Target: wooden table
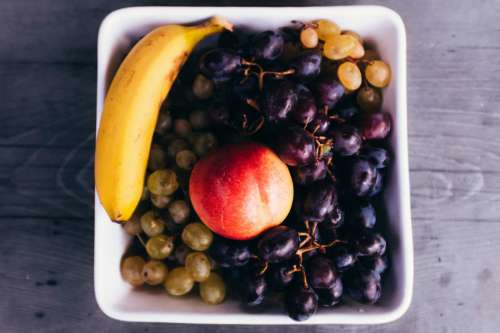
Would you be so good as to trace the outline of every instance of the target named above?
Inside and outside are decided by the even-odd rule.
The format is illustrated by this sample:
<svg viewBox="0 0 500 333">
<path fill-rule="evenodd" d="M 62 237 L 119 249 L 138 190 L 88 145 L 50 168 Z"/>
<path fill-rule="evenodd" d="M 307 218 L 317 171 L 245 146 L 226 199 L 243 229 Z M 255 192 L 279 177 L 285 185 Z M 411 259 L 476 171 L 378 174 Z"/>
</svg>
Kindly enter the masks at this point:
<svg viewBox="0 0 500 333">
<path fill-rule="evenodd" d="M 0 332 L 210 332 L 283 332 L 282 327 L 250 327 L 131 324 L 111 320 L 100 311 L 95 301 L 93 287 L 93 161 L 95 117 L 96 37 L 99 23 L 106 14 L 119 7 L 146 4 L 236 4 L 237 1 L 129 1 L 1 0 L 0 5 L 0 202 L 0 255 Z M 401 320 L 387 325 L 371 327 L 331 327 L 327 326 L 286 328 L 290 332 L 482 332 L 498 332 L 500 324 L 500 25 L 500 0 L 442 0 L 394 1 L 283 1 L 276 4 L 300 5 L 377 3 L 388 6 L 399 12 L 405 21 L 408 35 L 409 103 L 409 132 L 415 259 L 415 291 L 411 308 Z M 269 4 L 273 1 L 241 1 L 247 4 Z"/>
</svg>

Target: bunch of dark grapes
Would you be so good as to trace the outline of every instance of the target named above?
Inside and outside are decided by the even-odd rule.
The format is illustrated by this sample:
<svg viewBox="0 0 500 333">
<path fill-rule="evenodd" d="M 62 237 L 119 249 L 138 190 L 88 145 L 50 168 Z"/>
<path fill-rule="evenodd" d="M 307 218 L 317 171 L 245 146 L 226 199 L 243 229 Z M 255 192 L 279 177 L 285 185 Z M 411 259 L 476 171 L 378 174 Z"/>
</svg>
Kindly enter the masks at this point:
<svg viewBox="0 0 500 333">
<path fill-rule="evenodd" d="M 378 220 L 383 212 L 378 199 L 383 188 L 391 158 L 385 141 L 391 130 L 391 116 L 382 110 L 382 89 L 390 83 L 390 67 L 378 58 L 375 51 L 366 49 L 360 36 L 352 31 L 343 31 L 332 21 L 320 20 L 309 23 L 298 23 L 293 27 L 247 35 L 240 31 L 221 34 L 218 48 L 210 50 L 201 57 L 199 64 L 200 75 L 214 83 L 213 97 L 209 101 L 209 113 L 212 125 L 224 132 L 231 132 L 230 140 L 247 136 L 271 146 L 292 171 L 295 187 L 294 208 L 284 224 L 270 229 L 254 240 L 245 242 L 216 238 L 210 249 L 210 255 L 222 268 L 229 286 L 233 286 L 246 306 L 262 306 L 275 297 L 276 293 L 284 293 L 283 301 L 289 316 L 298 321 L 306 320 L 320 307 L 334 307 L 347 297 L 363 303 L 374 304 L 381 296 L 381 277 L 388 265 L 383 226 Z"/>
</svg>

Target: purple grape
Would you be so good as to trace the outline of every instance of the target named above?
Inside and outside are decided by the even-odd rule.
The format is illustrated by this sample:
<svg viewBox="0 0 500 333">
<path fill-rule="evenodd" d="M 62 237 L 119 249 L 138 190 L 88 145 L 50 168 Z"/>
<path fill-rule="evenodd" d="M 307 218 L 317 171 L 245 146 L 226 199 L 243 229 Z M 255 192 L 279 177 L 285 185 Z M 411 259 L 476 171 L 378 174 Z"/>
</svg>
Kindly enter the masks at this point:
<svg viewBox="0 0 500 333">
<path fill-rule="evenodd" d="M 340 116 L 342 118 L 347 120 L 351 119 L 356 116 L 360 113 L 359 109 L 355 106 L 349 106 L 351 107 L 346 107 L 336 110 L 336 114 Z"/>
<path fill-rule="evenodd" d="M 230 86 L 233 93 L 240 99 L 244 101 L 247 99 L 256 99 L 260 94 L 259 90 L 258 81 L 257 77 L 252 75 L 253 76 L 238 76 L 233 79 Z"/>
<path fill-rule="evenodd" d="M 382 148 L 367 146 L 364 147 L 360 149 L 360 156 L 361 156 L 367 159 L 378 169 L 382 169 L 387 167 L 390 162 L 390 158 L 389 154 L 387 150 Z"/>
<path fill-rule="evenodd" d="M 352 165 L 351 172 L 349 179 L 351 189 L 354 194 L 358 196 L 365 196 L 369 194 L 373 189 L 376 183 L 377 177 L 377 172 L 374 166 L 368 160 L 361 158 L 356 159 Z"/>
<path fill-rule="evenodd" d="M 238 70 L 241 66 L 241 57 L 235 52 L 231 50 L 227 49 L 214 49 L 209 51 L 203 55 L 200 61 L 200 72 L 206 76 L 210 78 L 227 78 Z"/>
<path fill-rule="evenodd" d="M 359 265 L 363 267 L 363 268 L 374 272 L 380 274 L 380 275 L 384 273 L 388 266 L 388 262 L 386 257 L 380 256 L 375 256 L 371 257 L 360 257 L 360 260 Z"/>
<path fill-rule="evenodd" d="M 262 304 L 265 298 L 265 294 L 267 289 L 267 283 L 263 275 L 255 276 L 251 274 L 243 274 L 242 280 L 240 284 L 238 289 L 240 293 L 240 297 L 242 302 L 247 305 L 252 306 L 256 306 Z"/>
<path fill-rule="evenodd" d="M 261 259 L 267 262 L 274 263 L 284 261 L 291 258 L 295 254 L 298 249 L 299 241 L 299 237 L 297 231 L 284 225 L 271 228 L 262 235 L 257 244 L 257 251 Z"/>
<path fill-rule="evenodd" d="M 281 160 L 290 166 L 301 166 L 310 164 L 315 161 L 315 145 L 314 138 L 307 132 L 303 129 L 297 126 L 292 126 L 283 130 L 277 137 L 276 150 Z"/>
<path fill-rule="evenodd" d="M 355 300 L 362 303 L 375 304 L 380 298 L 381 294 L 381 290 L 380 275 L 374 272 L 362 269 L 357 269 L 349 272 L 344 278 L 344 282 L 347 290 L 350 296 Z"/>
<path fill-rule="evenodd" d="M 375 171 L 375 182 L 372 188 L 369 192 L 368 195 L 370 196 L 374 196 L 380 193 L 382 189 L 383 185 L 383 176 L 381 172 L 377 169 Z"/>
<path fill-rule="evenodd" d="M 306 264 L 306 272 L 309 284 L 315 289 L 322 288 L 332 288 L 338 276 L 334 263 L 328 258 L 325 256 L 319 255 L 309 260 Z"/>
<path fill-rule="evenodd" d="M 289 114 L 297 103 L 297 93 L 295 84 L 287 80 L 276 80 L 267 85 L 263 95 L 261 106 L 262 110 L 266 115 L 269 121 L 273 123 L 286 120 Z"/>
<path fill-rule="evenodd" d="M 330 128 L 331 124 L 331 122 L 329 118 L 326 114 L 322 113 L 318 113 L 314 119 L 308 124 L 307 129 L 315 134 L 317 134 L 322 135 L 327 133 Z"/>
<path fill-rule="evenodd" d="M 321 222 L 333 211 L 337 204 L 337 191 L 334 185 L 331 181 L 322 181 L 312 185 L 306 189 L 304 199 L 302 203 L 301 212 L 303 220 L 306 220 L 312 222 Z"/>
<path fill-rule="evenodd" d="M 321 236 L 321 240 L 326 243 L 331 242 L 337 239 L 337 229 L 343 225 L 344 219 L 344 213 L 338 205 L 331 213 L 327 215 L 323 222 L 318 224 L 318 229 Z"/>
<path fill-rule="evenodd" d="M 321 67 L 322 56 L 320 52 L 313 50 L 309 50 L 303 52 L 300 54 L 290 62 L 290 67 L 295 70 L 294 75 L 295 76 L 302 80 L 305 80 L 313 78 L 319 75 Z"/>
<path fill-rule="evenodd" d="M 309 89 L 303 85 L 298 84 L 297 87 L 297 94 L 298 98 L 297 102 L 295 106 L 292 110 L 290 114 L 292 119 L 296 122 L 301 125 L 306 125 L 313 120 L 317 113 L 317 109 L 315 101 L 313 96 Z"/>
<path fill-rule="evenodd" d="M 316 312 L 318 305 L 318 298 L 316 294 L 313 289 L 309 288 L 305 288 L 302 286 L 293 286 L 288 289 L 285 298 L 285 306 L 287 310 L 289 316 L 294 320 L 298 321 L 302 321 L 306 320 Z"/>
<path fill-rule="evenodd" d="M 336 103 L 340 100 L 344 93 L 344 89 L 342 85 L 338 81 L 331 77 L 321 77 L 317 82 L 315 87 L 315 91 L 316 97 L 318 101 L 322 106 L 326 106 L 330 109 L 334 107 Z"/>
<path fill-rule="evenodd" d="M 258 34 L 252 37 L 250 43 L 250 53 L 256 60 L 271 61 L 276 59 L 283 53 L 284 45 L 284 39 L 281 33 L 272 31 L 266 31 Z"/>
<path fill-rule="evenodd" d="M 216 262 L 222 267 L 234 267 L 243 266 L 247 264 L 250 258 L 250 251 L 248 246 L 246 243 L 229 240 L 221 237 L 217 237 L 213 243 L 210 248 L 210 255 L 212 259 Z"/>
<path fill-rule="evenodd" d="M 320 306 L 325 307 L 331 307 L 337 305 L 341 301 L 343 293 L 343 284 L 341 279 L 337 278 L 332 288 L 324 289 L 319 289 L 315 290 L 318 296 L 318 302 Z"/>
<path fill-rule="evenodd" d="M 337 206 L 337 207 L 334 208 L 332 212 L 328 214 L 326 218 L 321 225 L 327 228 L 336 229 L 342 226 L 344 221 L 344 213 L 341 208 Z"/>
<path fill-rule="evenodd" d="M 386 138 L 391 129 L 391 117 L 389 113 L 385 112 L 375 112 L 373 113 L 366 113 L 363 117 L 361 124 L 361 132 L 364 139 L 369 140 L 377 140 Z"/>
<path fill-rule="evenodd" d="M 349 245 L 345 244 L 341 244 L 339 245 L 335 245 L 327 250 L 328 255 L 334 263 L 337 270 L 341 272 L 345 271 L 351 268 L 355 265 L 357 261 L 357 257 L 355 251 Z"/>
<path fill-rule="evenodd" d="M 326 160 L 318 160 L 307 166 L 296 167 L 293 171 L 294 179 L 297 184 L 304 185 L 308 185 L 316 181 L 324 179 L 328 175 L 327 168 L 328 168 Z"/>
<path fill-rule="evenodd" d="M 294 277 L 294 273 L 289 273 L 292 268 L 290 263 L 284 262 L 286 263 L 279 263 L 270 265 L 268 273 L 266 274 L 269 285 L 274 291 L 283 291 L 286 287 L 292 283 Z"/>
<path fill-rule="evenodd" d="M 373 228 L 376 223 L 376 214 L 375 210 L 373 206 L 368 200 L 362 200 L 349 211 L 349 217 L 350 223 L 353 227 L 358 228 Z"/>
<path fill-rule="evenodd" d="M 355 241 L 355 245 L 357 250 L 357 256 L 381 256 L 385 253 L 386 249 L 386 240 L 378 233 L 370 232 L 367 230 L 361 234 L 359 238 Z"/>
<path fill-rule="evenodd" d="M 362 140 L 357 129 L 349 125 L 345 125 L 335 130 L 334 135 L 335 142 L 334 145 L 334 151 L 341 156 L 350 156 L 356 154 L 359 150 L 361 146 Z"/>
<path fill-rule="evenodd" d="M 321 240 L 326 243 L 328 243 L 338 239 L 338 230 L 336 229 L 322 226 L 326 223 L 319 223 L 318 226 L 319 231 L 321 236 Z"/>
</svg>

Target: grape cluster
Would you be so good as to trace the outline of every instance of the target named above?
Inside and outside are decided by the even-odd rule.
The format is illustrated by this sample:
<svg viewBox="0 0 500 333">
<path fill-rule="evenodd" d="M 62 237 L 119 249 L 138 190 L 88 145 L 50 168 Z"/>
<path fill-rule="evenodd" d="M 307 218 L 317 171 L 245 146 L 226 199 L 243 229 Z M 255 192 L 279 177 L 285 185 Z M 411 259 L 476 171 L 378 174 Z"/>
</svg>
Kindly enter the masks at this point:
<svg viewBox="0 0 500 333">
<path fill-rule="evenodd" d="M 214 97 L 209 106 L 212 125 L 224 132 L 237 133 L 229 139 L 247 136 L 271 146 L 292 171 L 295 187 L 294 208 L 284 224 L 273 228 L 251 241 L 242 242 L 216 237 L 209 253 L 222 270 L 225 279 L 245 306 L 260 306 L 271 302 L 276 292 L 284 294 L 284 305 L 290 317 L 296 320 L 305 320 L 317 310 L 318 306 L 331 307 L 348 297 L 360 302 L 374 303 L 381 297 L 381 276 L 388 264 L 385 254 L 387 244 L 382 234 L 383 226 L 376 220 L 381 214 L 378 197 L 383 187 L 390 160 L 385 141 L 391 130 L 391 116 L 382 110 L 382 89 L 388 85 L 391 77 L 390 68 L 370 50 L 366 50 L 360 36 L 353 31 L 342 31 L 333 21 L 319 20 L 275 31 L 246 35 L 240 31 L 222 34 L 217 49 L 208 51 L 200 60 L 199 68 L 215 85 Z M 218 54 L 216 64 L 211 54 Z M 217 68 L 210 72 L 205 68 Z"/>
<path fill-rule="evenodd" d="M 374 304 L 381 296 L 381 278 L 388 265 L 380 196 L 390 167 L 391 158 L 386 141 L 391 131 L 392 121 L 389 113 L 382 110 L 382 89 L 391 83 L 391 71 L 373 49 L 366 48 L 362 38 L 354 31 L 344 31 L 335 23 L 324 19 L 311 22 L 294 22 L 293 26 L 274 31 L 247 33 L 239 30 L 221 33 L 217 46 L 189 59 L 176 81 L 165 106 L 159 117 L 151 151 L 143 201 L 134 217 L 124 225 L 125 230 L 144 244 L 143 254 L 130 252 L 122 262 L 122 275 L 132 286 L 163 284 L 170 295 L 188 294 L 196 282 L 200 283 L 199 293 L 205 302 L 215 305 L 224 299 L 227 285 L 229 294 L 235 293 L 245 306 L 263 306 L 279 298 L 292 319 L 302 321 L 314 314 L 318 307 L 333 307 L 348 297 L 359 302 Z M 213 234 L 201 223 L 197 219 L 190 207 L 187 195 L 189 173 L 196 161 L 218 145 L 250 139 L 261 142 L 272 148 L 291 169 L 295 188 L 293 209 L 283 224 L 270 229 L 255 239 L 247 241 L 228 240 Z"/>
<path fill-rule="evenodd" d="M 136 237 L 125 254 L 121 264 L 122 278 L 136 288 L 146 284 L 152 286 L 163 286 L 168 294 L 174 296 L 181 296 L 190 292 L 198 282 L 200 299 L 209 304 L 219 304 L 225 299 L 226 287 L 222 278 L 214 269 L 214 262 L 207 253 L 213 241 L 213 233 L 203 224 L 198 222 L 194 212 L 191 208 L 187 191 L 190 171 L 198 159 L 204 156 L 217 147 L 219 139 L 209 129 L 210 123 L 207 110 L 203 108 L 203 102 L 211 98 L 214 92 L 214 83 L 202 75 L 197 75 L 192 78 L 189 94 L 180 94 L 185 88 L 177 90 L 173 95 L 174 102 L 164 106 L 159 115 L 149 158 L 144 191 L 139 205 L 131 219 L 122 226 L 129 235 Z M 185 110 L 186 98 L 199 102 L 194 110 Z"/>
</svg>

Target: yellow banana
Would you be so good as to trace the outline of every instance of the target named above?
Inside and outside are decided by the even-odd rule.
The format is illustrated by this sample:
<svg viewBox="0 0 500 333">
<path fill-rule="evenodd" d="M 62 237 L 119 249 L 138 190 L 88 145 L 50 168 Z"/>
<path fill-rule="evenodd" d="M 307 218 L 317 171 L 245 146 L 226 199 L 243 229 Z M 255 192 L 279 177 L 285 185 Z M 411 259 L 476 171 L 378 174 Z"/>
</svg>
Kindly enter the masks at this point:
<svg viewBox="0 0 500 333">
<path fill-rule="evenodd" d="M 105 99 L 96 142 L 95 165 L 95 181 L 99 199 L 112 221 L 125 221 L 129 219 L 140 201 L 151 144 L 160 107 L 167 95 L 180 69 L 196 44 L 205 37 L 226 29 L 232 30 L 232 25 L 221 17 L 214 17 L 196 26 L 167 25 L 154 29 L 137 43 L 123 61 L 114 77 Z"/>
</svg>

